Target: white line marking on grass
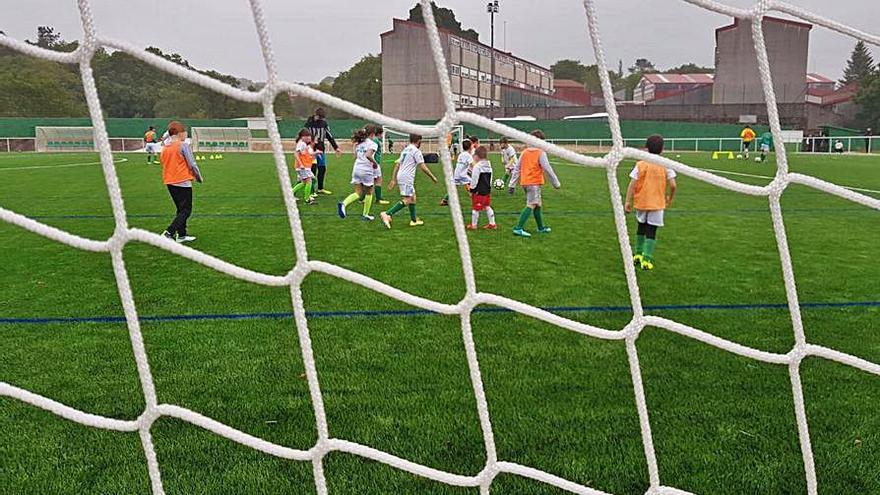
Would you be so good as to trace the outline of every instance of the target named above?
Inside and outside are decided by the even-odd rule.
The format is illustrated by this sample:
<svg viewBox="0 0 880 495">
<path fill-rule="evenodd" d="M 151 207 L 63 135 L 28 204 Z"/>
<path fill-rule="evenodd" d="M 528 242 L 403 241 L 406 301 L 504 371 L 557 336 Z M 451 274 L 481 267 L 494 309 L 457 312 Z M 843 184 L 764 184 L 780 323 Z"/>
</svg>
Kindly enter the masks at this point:
<svg viewBox="0 0 880 495">
<path fill-rule="evenodd" d="M 0 172 L 4 171 L 17 170 L 49 169 L 60 168 L 64 168 L 85 166 L 100 165 L 100 161 L 97 162 L 77 163 L 54 165 L 35 166 L 15 167 L 0 167 Z M 124 163 L 128 161 L 126 157 L 113 160 L 115 164 Z"/>
<path fill-rule="evenodd" d="M 731 171 L 724 170 L 695 167 L 691 165 L 692 168 L 715 173 L 727 175 L 740 176 L 754 178 L 759 178 L 772 180 L 775 177 L 770 176 Z M 846 189 L 854 191 L 876 194 L 880 194 L 880 190 L 877 190 L 847 186 L 841 185 Z M 575 165 L 568 162 L 552 160 L 549 162 L 554 165 Z"/>
</svg>

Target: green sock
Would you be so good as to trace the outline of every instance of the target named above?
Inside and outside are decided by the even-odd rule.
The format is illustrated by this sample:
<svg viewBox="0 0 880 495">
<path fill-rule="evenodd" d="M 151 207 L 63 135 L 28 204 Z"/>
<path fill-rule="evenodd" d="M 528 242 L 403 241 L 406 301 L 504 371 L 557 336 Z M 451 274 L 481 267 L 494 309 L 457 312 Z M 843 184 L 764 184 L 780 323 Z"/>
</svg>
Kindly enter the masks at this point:
<svg viewBox="0 0 880 495">
<path fill-rule="evenodd" d="M 301 190 L 305 187 L 305 184 L 301 182 L 298 182 L 293 188 L 293 192 L 294 196 Z"/>
<path fill-rule="evenodd" d="M 379 184 L 374 187 L 374 192 L 375 198 L 378 202 L 382 200 L 382 188 Z"/>
<path fill-rule="evenodd" d="M 447 201 L 448 203 L 449 196 L 448 194 L 444 195 L 443 200 L 443 201 Z"/>
<path fill-rule="evenodd" d="M 540 206 L 536 206 L 533 211 L 537 226 L 539 230 L 545 228 L 544 221 L 543 223 L 542 207 Z"/>
<path fill-rule="evenodd" d="M 352 193 L 343 200 L 343 204 L 346 208 L 347 207 L 354 202 L 358 200 L 360 196 L 356 193 Z"/>
<path fill-rule="evenodd" d="M 399 202 L 393 205 L 386 213 L 391 216 L 392 216 L 401 210 L 405 207 L 405 204 L 401 201 L 399 201 Z"/>
<path fill-rule="evenodd" d="M 375 195 L 371 194 L 365 197 L 363 210 L 363 214 L 364 216 L 368 216 L 370 212 L 372 205 L 374 197 L 374 196 Z"/>
<path fill-rule="evenodd" d="M 644 251 L 645 242 L 646 238 L 644 234 L 637 234 L 636 238 L 636 242 L 634 250 L 634 255 L 641 255 Z"/>
<path fill-rule="evenodd" d="M 412 203 L 408 205 L 411 221 L 414 221 L 413 222 L 417 220 L 416 211 L 416 203 Z"/>
<path fill-rule="evenodd" d="M 304 199 L 308 200 L 310 197 L 312 193 L 312 182 L 310 182 L 305 185 L 304 195 Z"/>
<path fill-rule="evenodd" d="M 532 215 L 532 211 L 529 207 L 525 207 L 522 211 L 520 215 L 518 223 L 516 227 L 518 229 L 523 229 L 528 218 Z"/>
<path fill-rule="evenodd" d="M 643 253 L 645 258 L 649 260 L 653 260 L 653 254 L 655 247 L 656 243 L 656 239 L 645 238 L 644 252 Z"/>
<path fill-rule="evenodd" d="M 502 179 L 505 185 L 506 186 L 507 186 L 510 176 L 506 172 Z"/>
</svg>

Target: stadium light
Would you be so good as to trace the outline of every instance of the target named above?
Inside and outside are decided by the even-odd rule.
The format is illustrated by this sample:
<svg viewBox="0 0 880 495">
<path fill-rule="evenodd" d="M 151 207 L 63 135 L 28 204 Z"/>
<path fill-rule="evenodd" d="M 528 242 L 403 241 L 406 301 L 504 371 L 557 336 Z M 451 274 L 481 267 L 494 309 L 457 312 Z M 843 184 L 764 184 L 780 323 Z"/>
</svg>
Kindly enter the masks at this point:
<svg viewBox="0 0 880 495">
<path fill-rule="evenodd" d="M 490 15 L 490 44 L 491 48 L 490 53 L 491 62 L 490 79 L 490 115 L 494 115 L 495 101 L 495 68 L 494 25 L 495 15 L 499 13 L 499 0 L 495 0 L 487 3 L 487 11 Z"/>
</svg>

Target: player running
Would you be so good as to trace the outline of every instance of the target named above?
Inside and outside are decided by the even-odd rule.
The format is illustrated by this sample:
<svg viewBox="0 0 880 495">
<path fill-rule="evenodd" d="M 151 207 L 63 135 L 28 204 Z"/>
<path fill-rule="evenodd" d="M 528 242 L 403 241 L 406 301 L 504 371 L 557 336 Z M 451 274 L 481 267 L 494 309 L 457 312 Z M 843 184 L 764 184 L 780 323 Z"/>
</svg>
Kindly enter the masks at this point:
<svg viewBox="0 0 880 495">
<path fill-rule="evenodd" d="M 371 221 L 375 219 L 370 213 L 374 197 L 373 192 L 375 177 L 375 171 L 378 167 L 375 157 L 378 145 L 372 140 L 367 138 L 367 131 L 363 129 L 358 129 L 351 138 L 355 146 L 355 161 L 353 167 L 351 182 L 354 186 L 354 192 L 337 204 L 337 212 L 340 218 L 347 218 L 346 208 L 355 201 L 363 200 L 362 220 Z"/>
<path fill-rule="evenodd" d="M 394 215 L 405 207 L 409 209 L 411 227 L 424 225 L 423 221 L 416 216 L 416 201 L 415 178 L 417 168 L 420 168 L 436 185 L 437 179 L 426 165 L 423 155 L 420 149 L 422 137 L 416 134 L 411 134 L 409 138 L 410 144 L 405 148 L 396 162 L 391 181 L 387 187 L 392 191 L 397 183 L 400 187 L 401 200 L 386 211 L 380 213 L 381 220 L 387 229 L 391 228 L 393 214 Z"/>
<path fill-rule="evenodd" d="M 750 126 L 746 125 L 740 134 L 740 137 L 742 141 L 742 148 L 744 155 L 744 159 L 748 160 L 752 142 L 756 139 L 756 133 Z"/>
<path fill-rule="evenodd" d="M 145 150 L 147 154 L 146 164 L 151 164 L 159 161 L 158 153 L 160 152 L 161 148 L 158 136 L 154 126 L 150 126 L 144 136 Z"/>
<path fill-rule="evenodd" d="M 771 132 L 765 132 L 760 136 L 759 141 L 759 146 L 761 153 L 760 157 L 756 161 L 763 163 L 767 160 L 767 155 L 770 151 L 772 142 L 773 142 L 773 137 Z"/>
</svg>

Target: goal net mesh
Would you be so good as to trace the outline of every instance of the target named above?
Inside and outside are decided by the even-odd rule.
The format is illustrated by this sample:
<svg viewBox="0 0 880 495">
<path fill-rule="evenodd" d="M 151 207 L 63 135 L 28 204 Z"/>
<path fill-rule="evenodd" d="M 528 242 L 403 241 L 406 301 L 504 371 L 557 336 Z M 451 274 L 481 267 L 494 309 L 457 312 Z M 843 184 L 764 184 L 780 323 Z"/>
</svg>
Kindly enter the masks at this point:
<svg viewBox="0 0 880 495">
<path fill-rule="evenodd" d="M 266 86 L 257 93 L 240 90 L 148 53 L 128 43 L 99 35 L 88 0 L 77 0 L 84 36 L 82 44 L 70 54 L 46 50 L 0 35 L 0 45 L 46 60 L 79 65 L 93 127 L 93 138 L 99 152 L 116 225 L 115 233 L 105 241 L 84 238 L 0 207 L 1 220 L 77 249 L 110 254 L 145 402 L 144 412 L 132 421 L 87 413 L 5 382 L 0 382 L 0 393 L 89 427 L 139 433 L 154 494 L 164 494 L 160 465 L 151 436 L 151 426 L 162 416 L 177 418 L 264 453 L 286 459 L 312 463 L 316 492 L 328 493 L 322 460 L 330 451 L 344 452 L 366 458 L 448 485 L 479 488 L 484 495 L 500 472 L 518 475 L 579 494 L 605 493 L 538 469 L 499 459 L 471 326 L 471 313 L 477 305 L 499 306 L 592 338 L 621 341 L 626 349 L 648 473 L 647 494 L 683 494 L 688 492 L 661 484 L 636 344 L 642 330 L 648 326 L 664 329 L 747 358 L 787 367 L 808 494 L 817 494 L 816 473 L 800 375 L 800 363 L 809 356 L 827 359 L 879 376 L 880 365 L 830 348 L 806 342 L 780 199 L 789 184 L 799 184 L 880 211 L 880 200 L 810 176 L 789 171 L 760 21 L 773 10 L 879 46 L 880 38 L 782 2 L 761 0 L 751 9 L 734 8 L 712 0 L 683 0 L 694 6 L 752 22 L 752 34 L 779 164 L 774 180 L 764 187 L 741 183 L 624 145 L 599 32 L 594 0 L 584 0 L 585 14 L 607 108 L 614 146 L 604 157 L 588 157 L 538 139 L 497 122 L 455 108 L 440 39 L 428 0 L 421 0 L 430 43 L 446 106 L 445 116 L 433 126 L 422 126 L 394 119 L 302 85 L 280 80 L 260 0 L 249 1 L 268 76 Z M 439 149 L 450 200 L 450 211 L 461 259 L 466 292 L 458 304 L 445 304 L 417 296 L 341 267 L 309 258 L 297 205 L 293 197 L 273 104 L 278 93 L 292 93 L 400 131 L 442 138 L 463 121 L 526 143 L 581 166 L 606 169 L 619 247 L 630 295 L 633 319 L 621 329 L 607 329 L 581 323 L 504 296 L 477 291 L 461 208 L 452 179 L 451 155 L 444 146 Z M 262 104 L 298 261 L 284 277 L 251 271 L 144 230 L 129 227 L 90 61 L 99 47 L 119 50 L 183 79 L 235 99 Z M 127 242 L 144 242 L 236 278 L 256 284 L 289 287 L 302 356 L 317 429 L 317 442 L 308 450 L 293 449 L 260 439 L 181 406 L 159 403 L 122 252 Z M 437 470 L 368 446 L 330 436 L 301 290 L 303 279 L 311 272 L 323 273 L 357 284 L 408 304 L 444 315 L 458 315 L 485 448 L 486 465 L 475 476 Z M 742 194 L 768 199 L 794 335 L 795 346 L 785 354 L 768 352 L 729 341 L 675 321 L 644 312 L 634 268 L 616 170 L 624 159 L 653 160 L 696 180 Z"/>
<path fill-rule="evenodd" d="M 441 146 L 449 149 L 453 155 L 461 149 L 460 144 L 464 138 L 463 126 L 457 125 L 452 127 L 446 136 L 438 137 L 439 136 L 423 137 L 420 148 L 423 153 L 435 153 L 439 154 Z M 410 133 L 383 126 L 383 150 L 387 153 L 391 154 L 403 150 L 409 142 Z"/>
</svg>

